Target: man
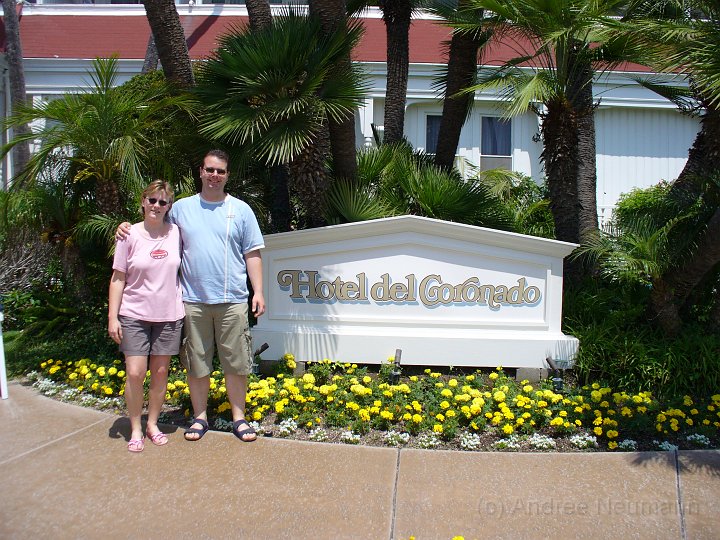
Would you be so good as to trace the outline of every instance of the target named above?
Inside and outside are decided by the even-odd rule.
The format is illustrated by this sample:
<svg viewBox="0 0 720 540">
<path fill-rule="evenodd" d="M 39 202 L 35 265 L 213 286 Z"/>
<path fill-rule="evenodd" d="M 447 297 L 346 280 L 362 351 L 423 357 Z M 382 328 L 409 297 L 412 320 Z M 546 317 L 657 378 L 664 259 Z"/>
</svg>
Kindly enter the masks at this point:
<svg viewBox="0 0 720 540">
<path fill-rule="evenodd" d="M 170 220 L 179 227 L 182 241 L 181 281 L 186 314 L 185 323 L 186 337 L 180 357 L 188 372 L 188 382 L 194 415 L 193 423 L 185 432 L 185 440 L 196 441 L 202 438 L 208 430 L 207 406 L 213 355 L 215 346 L 224 371 L 226 388 L 233 419 L 233 432 L 241 441 L 250 442 L 256 439 L 256 432 L 244 418 L 247 381 L 253 362 L 248 317 L 248 277 L 253 288 L 252 311 L 257 318 L 266 311 L 262 287 L 262 263 L 260 250 L 265 245 L 255 215 L 246 203 L 224 192 L 228 177 L 228 154 L 218 149 L 206 153 L 200 172 L 202 188 L 199 194 L 177 201 L 171 209 Z"/>
</svg>

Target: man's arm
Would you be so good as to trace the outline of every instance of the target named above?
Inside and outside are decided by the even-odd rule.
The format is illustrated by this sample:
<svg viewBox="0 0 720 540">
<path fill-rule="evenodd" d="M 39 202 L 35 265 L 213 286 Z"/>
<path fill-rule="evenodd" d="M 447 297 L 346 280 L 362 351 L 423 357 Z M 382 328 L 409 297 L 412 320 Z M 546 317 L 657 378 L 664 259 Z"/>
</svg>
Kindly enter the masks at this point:
<svg viewBox="0 0 720 540">
<path fill-rule="evenodd" d="M 253 314 L 257 317 L 261 316 L 265 311 L 265 302 L 263 292 L 262 262 L 260 250 L 258 249 L 244 254 L 248 277 L 253 288 L 252 307 Z"/>
</svg>

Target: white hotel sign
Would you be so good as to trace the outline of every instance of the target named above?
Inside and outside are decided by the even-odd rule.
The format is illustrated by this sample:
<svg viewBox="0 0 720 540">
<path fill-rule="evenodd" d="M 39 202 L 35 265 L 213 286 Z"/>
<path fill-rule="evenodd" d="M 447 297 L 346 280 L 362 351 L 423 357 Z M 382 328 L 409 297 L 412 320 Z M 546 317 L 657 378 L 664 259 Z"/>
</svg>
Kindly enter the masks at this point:
<svg viewBox="0 0 720 540">
<path fill-rule="evenodd" d="M 545 367 L 545 357 L 571 363 L 579 345 L 576 338 L 561 334 L 562 282 L 563 259 L 577 246 L 573 244 L 413 216 L 405 216 L 266 236 L 263 257 L 267 311 L 252 331 L 255 346 L 267 342 L 274 357 L 290 352 L 300 361 L 328 359 L 344 362 L 381 363 L 401 348 L 403 365 L 423 365 Z"/>
</svg>

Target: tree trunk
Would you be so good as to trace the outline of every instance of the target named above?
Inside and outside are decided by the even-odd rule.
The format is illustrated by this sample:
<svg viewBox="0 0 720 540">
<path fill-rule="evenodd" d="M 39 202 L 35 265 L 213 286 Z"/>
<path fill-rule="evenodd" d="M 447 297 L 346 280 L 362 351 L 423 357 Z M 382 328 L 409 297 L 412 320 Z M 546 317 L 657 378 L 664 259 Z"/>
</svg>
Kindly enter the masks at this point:
<svg viewBox="0 0 720 540">
<path fill-rule="evenodd" d="M 194 85 L 194 78 L 186 41 L 177 11 L 173 0 L 144 0 L 144 4 L 148 21 L 153 35 L 162 67 L 167 79 L 173 81 L 181 87 L 190 87 Z"/>
<path fill-rule="evenodd" d="M 657 279 L 652 281 L 652 289 L 650 294 L 649 313 L 649 319 L 670 336 L 675 336 L 679 334 L 682 324 L 678 306 L 675 302 L 673 292 L 669 284 L 664 279 Z"/>
<path fill-rule="evenodd" d="M 5 53 L 9 71 L 11 107 L 15 109 L 26 104 L 27 99 L 24 73 L 22 49 L 20 36 L 19 21 L 17 13 L 15 0 L 3 0 L 3 21 L 5 29 Z M 30 155 L 29 145 L 26 141 L 15 146 L 11 155 L 14 173 L 17 174 L 26 168 Z M 28 125 L 14 127 L 14 136 L 29 134 L 30 130 Z"/>
<path fill-rule="evenodd" d="M 577 116 L 577 185 L 579 232 L 580 242 L 585 241 L 598 230 L 597 196 L 596 136 L 595 130 L 593 89 L 592 85 L 594 72 L 592 65 L 581 54 L 586 45 L 577 43 L 569 59 L 570 65 L 569 72 L 573 75 L 569 92 L 569 100 Z"/>
<path fill-rule="evenodd" d="M 580 243 L 578 188 L 577 184 L 578 164 L 578 130 L 576 114 L 568 101 L 558 100 L 547 104 L 547 110 L 543 116 L 541 130 L 544 148 L 541 156 L 547 177 L 550 196 L 550 206 L 554 220 L 557 239 L 568 242 Z"/>
<path fill-rule="evenodd" d="M 355 131 L 355 120 L 354 115 L 349 115 L 345 120 L 339 121 L 329 120 L 328 126 L 331 144 L 331 152 L 333 160 L 334 176 L 346 180 L 354 180 L 357 174 L 357 165 Z M 346 25 L 346 5 L 344 0 L 309 0 L 310 15 L 320 20 L 322 31 L 327 34 L 332 33 L 337 28 Z M 343 67 L 349 66 L 351 60 L 349 56 L 341 60 Z"/>
<path fill-rule="evenodd" d="M 271 222 L 272 233 L 291 231 L 291 212 L 288 183 L 289 175 L 288 164 L 279 164 L 271 167 L 270 172 L 272 191 Z"/>
<path fill-rule="evenodd" d="M 272 15 L 269 0 L 244 0 L 248 11 L 250 30 L 253 32 L 263 28 L 269 27 L 272 21 Z"/>
<path fill-rule="evenodd" d="M 148 41 L 144 62 L 141 73 L 145 74 L 157 70 L 159 58 L 158 57 L 158 52 L 152 32 L 151 31 Z"/>
<path fill-rule="evenodd" d="M 456 95 L 462 90 L 471 86 L 475 81 L 477 70 L 478 52 L 482 44 L 486 41 L 486 37 L 478 33 L 472 34 L 455 32 L 452 37 L 449 49 L 442 117 L 439 130 L 435 159 L 435 165 L 450 171 L 453 167 L 462 128 L 470 113 L 474 102 L 474 94 L 468 94 Z M 460 0 L 459 8 L 468 1 Z"/>
<path fill-rule="evenodd" d="M 308 228 L 320 227 L 327 224 L 322 212 L 324 204 L 325 195 L 330 184 L 330 178 L 325 166 L 326 159 L 329 153 L 329 141 L 326 136 L 327 132 L 323 131 L 319 134 L 314 142 L 306 147 L 289 165 L 292 172 L 290 184 L 291 192 L 295 194 L 300 202 L 307 220 Z"/>
<path fill-rule="evenodd" d="M 580 244 L 580 208 L 578 196 L 578 128 L 576 114 L 569 103 L 562 99 L 546 104 L 547 110 L 542 117 L 541 133 L 544 147 L 541 156 L 546 173 L 550 200 L 550 205 L 555 227 L 555 235 L 558 240 Z M 564 262 L 564 277 L 567 282 L 577 282 L 582 275 L 580 260 L 567 258 Z"/>
<path fill-rule="evenodd" d="M 705 113 L 701 120 L 701 127 L 689 151 L 688 158 L 685 166 L 678 177 L 673 183 L 670 190 L 669 196 L 683 207 L 688 207 L 695 203 L 702 191 L 701 180 L 717 173 L 720 162 L 720 112 L 716 106 L 709 102 L 705 102 Z"/>
<path fill-rule="evenodd" d="M 412 4 L 410 0 L 384 0 L 379 2 L 386 28 L 387 53 L 386 57 L 387 75 L 386 93 L 384 117 L 384 132 L 383 143 L 396 143 L 404 138 L 404 120 L 409 68 L 409 30 L 411 22 Z"/>
</svg>

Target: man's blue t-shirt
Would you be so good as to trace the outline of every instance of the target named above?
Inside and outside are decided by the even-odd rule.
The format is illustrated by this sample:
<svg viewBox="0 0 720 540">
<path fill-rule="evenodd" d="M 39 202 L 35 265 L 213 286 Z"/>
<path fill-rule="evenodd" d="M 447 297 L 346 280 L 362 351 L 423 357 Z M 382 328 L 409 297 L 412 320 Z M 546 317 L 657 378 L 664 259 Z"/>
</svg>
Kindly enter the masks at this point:
<svg viewBox="0 0 720 540">
<path fill-rule="evenodd" d="M 255 215 L 246 203 L 228 194 L 222 202 L 207 202 L 199 194 L 176 201 L 170 210 L 170 220 L 179 227 L 182 241 L 181 281 L 184 302 L 216 304 L 223 303 L 244 303 L 248 300 L 247 273 L 244 254 L 264 247 L 264 241 Z"/>
</svg>

